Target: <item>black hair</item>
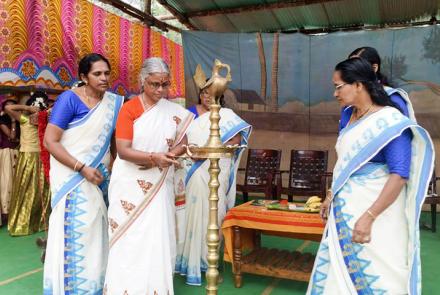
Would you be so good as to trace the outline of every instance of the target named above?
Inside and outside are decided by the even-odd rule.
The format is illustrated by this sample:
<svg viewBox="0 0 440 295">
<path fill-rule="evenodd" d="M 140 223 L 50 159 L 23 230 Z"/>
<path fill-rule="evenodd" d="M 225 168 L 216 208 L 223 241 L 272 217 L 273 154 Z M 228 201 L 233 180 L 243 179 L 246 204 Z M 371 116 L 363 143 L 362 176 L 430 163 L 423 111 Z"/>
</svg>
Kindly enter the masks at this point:
<svg viewBox="0 0 440 295">
<path fill-rule="evenodd" d="M 85 84 L 85 82 L 81 80 L 79 80 L 75 82 L 71 85 L 71 89 L 72 89 L 84 86 Z"/>
<path fill-rule="evenodd" d="M 222 93 L 222 95 L 219 100 L 219 103 L 221 107 L 224 107 L 225 105 L 224 95 Z M 202 91 L 205 89 L 199 89 L 198 96 L 198 104 L 201 104 L 201 97 Z M 209 81 L 210 78 L 207 78 L 205 82 Z"/>
<path fill-rule="evenodd" d="M 46 109 L 47 107 L 46 102 L 48 99 L 48 98 L 47 94 L 42 91 L 38 91 L 35 91 L 26 102 L 25 104 L 28 106 L 30 106 L 36 102 L 38 97 L 43 99 L 43 102 L 38 102 L 36 106 L 37 106 L 41 109 L 39 110 Z"/>
<path fill-rule="evenodd" d="M 1 106 L 0 111 L 4 111 L 5 107 L 8 102 L 12 102 L 13 104 L 17 104 L 16 100 L 12 99 L 5 99 L 1 104 Z"/>
<path fill-rule="evenodd" d="M 349 54 L 349 58 L 358 57 L 362 58 L 368 61 L 371 65 L 376 64 L 378 65 L 378 68 L 376 72 L 377 80 L 383 85 L 390 86 L 390 83 L 385 75 L 381 73 L 381 60 L 380 56 L 378 52 L 375 48 L 366 46 L 362 47 L 360 47 L 356 49 L 351 53 Z"/>
<path fill-rule="evenodd" d="M 91 69 L 93 64 L 94 63 L 98 61 L 104 61 L 108 66 L 110 70 L 111 68 L 109 61 L 106 58 L 100 54 L 96 53 L 91 53 L 86 55 L 79 61 L 78 72 L 78 76 L 81 80 L 81 74 L 87 76 Z"/>
<path fill-rule="evenodd" d="M 0 124 L 10 125 L 12 123 L 11 118 L 6 114 L 2 114 L 4 115 L 0 115 Z M 1 112 L 3 112 L 7 103 L 10 102 L 14 103 L 12 104 L 17 104 L 17 102 L 15 100 L 11 99 L 6 99 L 1 103 L 0 108 Z"/>
<path fill-rule="evenodd" d="M 339 72 L 342 80 L 346 83 L 350 84 L 357 83 L 355 82 L 361 83 L 369 94 L 373 102 L 374 103 L 381 106 L 389 106 L 397 108 L 401 113 L 402 111 L 399 106 L 392 101 L 385 91 L 382 84 L 380 84 L 376 78 L 376 75 L 372 66 L 368 61 L 362 58 L 357 57 L 353 58 L 350 58 L 337 64 L 334 70 Z"/>
</svg>

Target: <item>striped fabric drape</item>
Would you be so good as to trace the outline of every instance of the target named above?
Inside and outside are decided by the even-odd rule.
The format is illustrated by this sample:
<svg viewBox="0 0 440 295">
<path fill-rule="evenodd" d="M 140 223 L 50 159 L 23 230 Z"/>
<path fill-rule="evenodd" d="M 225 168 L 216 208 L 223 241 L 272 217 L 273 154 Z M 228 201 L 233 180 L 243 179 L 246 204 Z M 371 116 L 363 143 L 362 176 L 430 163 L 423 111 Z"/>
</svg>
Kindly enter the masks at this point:
<svg viewBox="0 0 440 295">
<path fill-rule="evenodd" d="M 18 86 L 35 85 L 52 88 L 67 89 L 77 78 L 77 63 L 81 57 L 90 52 L 99 52 L 109 59 L 112 67 L 112 90 L 122 95 L 128 95 L 139 92 L 138 74 L 144 59 L 151 56 L 163 57 L 168 63 L 172 72 L 172 86 L 170 92 L 170 97 L 184 97 L 183 50 L 181 46 L 166 38 L 158 32 L 105 11 L 85 0 L 2 0 L 0 6 L 0 85 Z"/>
</svg>

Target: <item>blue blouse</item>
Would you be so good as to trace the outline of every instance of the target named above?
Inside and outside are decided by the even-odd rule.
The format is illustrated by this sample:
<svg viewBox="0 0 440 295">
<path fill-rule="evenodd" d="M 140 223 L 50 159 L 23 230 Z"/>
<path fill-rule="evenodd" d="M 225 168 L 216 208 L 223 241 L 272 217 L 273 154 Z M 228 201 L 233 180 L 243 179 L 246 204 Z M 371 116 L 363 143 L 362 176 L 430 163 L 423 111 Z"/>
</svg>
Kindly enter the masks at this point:
<svg viewBox="0 0 440 295">
<path fill-rule="evenodd" d="M 190 107 L 187 109 L 195 115 L 194 119 L 196 119 L 199 115 L 197 111 L 196 105 L 194 105 Z"/>
<path fill-rule="evenodd" d="M 409 179 L 409 175 L 411 155 L 411 146 L 412 134 L 410 129 L 406 129 L 401 135 L 390 142 L 386 146 L 380 150 L 378 154 L 373 157 L 369 162 L 383 163 L 387 164 L 390 173 L 394 173 L 399 175 L 403 178 Z M 353 111 L 353 107 L 350 106 L 342 108 L 341 112 L 341 117 L 339 125 L 339 132 L 347 126 Z M 398 94 L 392 94 L 390 97 L 392 101 L 398 105 L 405 116 L 409 114 L 407 105 L 403 98 Z"/>
<path fill-rule="evenodd" d="M 81 100 L 77 94 L 70 90 L 68 90 L 59 95 L 53 107 L 50 117 L 49 123 L 56 125 L 62 129 L 66 130 L 70 122 L 74 122 L 86 116 L 90 110 Z"/>
</svg>

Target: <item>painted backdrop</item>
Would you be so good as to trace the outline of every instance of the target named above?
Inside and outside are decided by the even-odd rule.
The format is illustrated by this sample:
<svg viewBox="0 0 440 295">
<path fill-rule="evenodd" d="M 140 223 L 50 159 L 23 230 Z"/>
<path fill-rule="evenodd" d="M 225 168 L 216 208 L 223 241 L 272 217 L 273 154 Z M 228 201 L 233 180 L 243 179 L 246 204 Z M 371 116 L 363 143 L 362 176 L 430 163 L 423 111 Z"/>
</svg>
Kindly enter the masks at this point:
<svg viewBox="0 0 440 295">
<path fill-rule="evenodd" d="M 77 78 L 77 63 L 82 56 L 91 52 L 99 52 L 109 59 L 112 67 L 112 90 L 123 95 L 128 95 L 139 92 L 138 74 L 144 59 L 151 56 L 158 56 L 163 58 L 170 66 L 173 76 L 170 97 L 184 97 L 185 88 L 183 66 L 183 52 L 181 46 L 165 38 L 158 32 L 105 11 L 84 0 L 0 0 L 0 85 L 10 85 L 14 86 L 35 85 L 52 88 L 67 89 Z"/>
<path fill-rule="evenodd" d="M 258 130 L 277 132 L 274 136 L 283 137 L 295 135 L 302 144 L 293 142 L 289 145 L 293 148 L 318 148 L 323 145 L 313 143 L 322 140 L 319 136 L 336 136 L 339 117 L 339 107 L 333 96 L 332 73 L 335 65 L 349 55 L 356 47 L 371 46 L 378 50 L 382 58 L 382 71 L 396 87 L 400 87 L 409 92 L 419 122 L 436 138 L 440 138 L 440 26 L 435 26 L 388 30 L 345 32 L 311 36 L 299 34 L 223 33 L 193 32 L 184 32 L 183 37 L 183 45 L 185 49 L 185 71 L 188 106 L 197 101 L 197 94 L 192 77 L 198 63 L 209 74 L 215 57 L 231 65 L 232 81 L 226 97 L 227 105 L 235 110 Z M 271 147 L 261 139 L 259 147 Z M 335 144 L 332 137 L 331 145 Z"/>
</svg>

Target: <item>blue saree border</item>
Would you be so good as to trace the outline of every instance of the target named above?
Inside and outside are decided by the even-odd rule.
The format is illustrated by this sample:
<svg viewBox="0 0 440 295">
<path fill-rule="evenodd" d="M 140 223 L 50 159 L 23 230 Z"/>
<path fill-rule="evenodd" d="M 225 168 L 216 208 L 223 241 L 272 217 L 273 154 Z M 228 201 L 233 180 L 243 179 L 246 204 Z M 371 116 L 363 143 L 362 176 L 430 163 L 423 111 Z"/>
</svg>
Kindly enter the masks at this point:
<svg viewBox="0 0 440 295">
<path fill-rule="evenodd" d="M 416 223 L 414 227 L 415 233 L 414 233 L 417 238 L 419 237 L 418 233 L 419 229 L 419 220 L 421 212 L 423 202 L 426 197 L 426 193 L 427 187 L 434 167 L 434 163 L 435 151 L 434 153 L 432 142 L 426 130 L 418 126 L 417 125 L 417 130 L 425 142 L 430 143 L 425 145 L 424 158 L 421 168 L 421 172 L 419 182 L 422 184 L 418 186 L 418 188 L 416 195 L 416 216 L 415 221 Z M 421 290 L 419 289 L 419 285 L 421 278 L 419 278 L 420 254 L 420 247 L 419 242 L 415 250 L 414 258 L 411 267 L 409 287 L 410 293 L 412 295 L 421 293 Z"/>
<path fill-rule="evenodd" d="M 100 101 L 96 106 L 91 109 L 84 117 L 77 120 L 73 122 L 69 123 L 66 130 L 71 129 L 75 127 L 80 126 L 86 122 L 92 115 L 94 113 L 101 103 Z"/>
<path fill-rule="evenodd" d="M 353 173 L 369 160 L 375 156 L 380 150 L 381 148 L 394 139 L 402 134 L 402 132 L 408 128 L 415 126 L 413 122 L 405 118 L 405 120 L 393 126 L 388 128 L 377 136 L 365 146 L 363 147 L 362 152 L 358 153 L 352 158 L 347 166 L 346 165 L 336 179 L 334 179 L 332 187 L 332 191 L 336 194 L 342 187 L 352 174 Z M 382 139 L 386 139 L 385 141 Z"/>
<path fill-rule="evenodd" d="M 115 126 L 119 111 L 123 101 L 121 96 L 110 93 L 109 94 L 113 96 L 115 101 L 113 112 L 113 116 L 112 121 L 107 134 L 103 145 L 99 148 L 99 152 L 95 158 L 90 164 L 90 166 L 96 168 L 100 164 L 110 145 L 113 132 Z M 52 195 L 51 207 L 54 208 L 61 199 L 65 195 L 77 187 L 84 179 L 84 178 L 80 173 L 76 172 L 56 193 L 53 197 Z"/>
<path fill-rule="evenodd" d="M 415 241 L 413 258 L 409 281 L 409 291 L 412 295 L 420 293 L 420 279 L 419 275 L 420 261 L 419 253 L 420 249 L 418 239 L 418 226 L 421 210 L 421 206 L 424 200 L 427 186 L 430 179 L 433 167 L 434 151 L 432 146 L 432 142 L 426 130 L 419 126 L 411 120 L 405 117 L 402 121 L 388 128 L 379 134 L 363 147 L 362 151 L 349 160 L 348 166 L 343 167 L 341 171 L 333 181 L 332 189 L 335 195 L 335 202 L 339 191 L 345 184 L 349 178 L 379 152 L 381 148 L 394 139 L 402 134 L 402 132 L 409 128 L 414 132 L 417 131 L 425 144 L 423 155 L 423 162 L 420 168 L 420 177 L 416 180 L 419 184 L 417 188 L 415 204 L 416 206 L 414 230 Z M 367 291 L 358 292 L 358 294 L 381 294 L 382 290 L 370 290 L 364 289 Z M 344 224 L 336 222 L 338 234 L 342 231 L 347 230 Z M 350 237 L 350 241 L 340 240 L 341 249 L 354 246 L 347 246 L 351 241 Z M 341 214 L 340 209 L 335 203 L 333 208 L 336 219 L 336 214 Z M 356 261 L 356 257 L 352 257 L 349 261 L 344 258 L 347 268 L 350 262 Z M 361 278 L 358 276 L 354 276 L 350 273 L 353 284 L 355 284 L 355 280 Z"/>
<path fill-rule="evenodd" d="M 342 212 L 342 208 L 345 204 L 344 200 L 336 196 L 332 207 L 335 220 L 335 224 L 338 235 L 338 242 L 340 246 L 344 261 L 348 271 L 351 280 L 356 290 L 359 295 L 374 295 L 385 294 L 387 290 L 379 289 L 374 289 L 370 286 L 381 276 L 367 275 L 364 271 L 371 263 L 370 261 L 359 258 L 358 254 L 365 248 L 362 245 L 352 242 L 352 235 L 349 233 L 353 230 L 348 225 L 347 221 L 353 217 Z"/>
</svg>

